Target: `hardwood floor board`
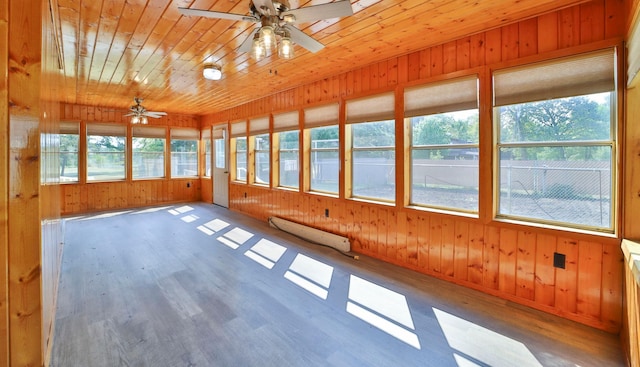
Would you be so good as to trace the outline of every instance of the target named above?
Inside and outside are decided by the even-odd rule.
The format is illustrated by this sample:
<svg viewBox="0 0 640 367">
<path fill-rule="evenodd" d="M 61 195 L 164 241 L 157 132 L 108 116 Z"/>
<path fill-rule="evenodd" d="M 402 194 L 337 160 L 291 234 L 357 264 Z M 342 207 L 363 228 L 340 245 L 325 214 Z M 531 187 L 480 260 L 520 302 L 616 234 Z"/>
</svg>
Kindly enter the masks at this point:
<svg viewBox="0 0 640 367">
<path fill-rule="evenodd" d="M 192 209 L 179 215 L 171 215 L 167 209 L 178 209 L 181 205 L 156 211 L 88 215 L 84 220 L 68 220 L 58 300 L 51 366 L 235 366 L 457 366 L 462 359 L 480 366 L 491 366 L 493 353 L 516 353 L 522 366 L 624 366 L 624 361 L 617 337 L 582 325 L 364 256 L 356 261 L 327 248 L 312 245 L 246 216 L 204 203 L 190 203 Z M 312 283 L 328 292 L 326 300 L 284 277 L 299 253 L 332 268 L 330 286 Z M 270 270 L 244 255 L 263 238 L 287 248 Z M 361 299 L 349 300 L 352 276 L 392 297 L 385 300 Z M 237 227 L 254 234 L 235 250 L 215 239 Z M 227 228 L 210 236 L 196 228 L 214 219 L 221 219 L 231 224 Z M 485 336 L 462 344 L 459 325 Z M 409 326 L 396 322 L 393 313 L 408 308 L 410 319 Z M 372 321 L 367 322 L 347 311 L 348 302 L 362 310 Z M 420 343 L 417 348 L 400 339 L 404 334 Z M 456 321 L 453 325 L 444 325 L 435 313 Z M 193 216 L 190 224 L 180 219 L 187 215 Z M 509 348 L 510 339 L 517 348 Z"/>
</svg>

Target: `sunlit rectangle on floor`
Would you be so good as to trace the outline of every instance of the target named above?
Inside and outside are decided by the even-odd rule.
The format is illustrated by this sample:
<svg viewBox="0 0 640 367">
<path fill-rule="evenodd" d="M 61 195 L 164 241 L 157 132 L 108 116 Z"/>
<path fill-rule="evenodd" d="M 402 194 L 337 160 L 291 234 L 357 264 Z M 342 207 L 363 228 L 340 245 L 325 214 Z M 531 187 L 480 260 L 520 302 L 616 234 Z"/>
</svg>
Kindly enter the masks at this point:
<svg viewBox="0 0 640 367">
<path fill-rule="evenodd" d="M 215 232 L 202 225 L 200 226 L 198 226 L 197 229 L 206 234 L 209 236 L 213 235 Z"/>
<path fill-rule="evenodd" d="M 200 218 L 195 215 L 187 215 L 183 217 L 182 216 L 181 220 L 187 223 L 190 223 Z"/>
<path fill-rule="evenodd" d="M 410 345 L 417 349 L 421 349 L 421 346 L 417 336 L 410 331 L 382 317 L 351 302 L 347 302 L 347 312 L 394 337 L 409 345 Z"/>
<path fill-rule="evenodd" d="M 396 322 L 405 326 L 410 329 L 414 329 L 412 318 L 405 296 L 393 291 L 353 275 L 351 275 L 349 289 L 349 299 Z"/>
<path fill-rule="evenodd" d="M 247 250 L 244 255 L 248 257 L 258 263 L 269 269 L 272 269 L 275 264 L 275 263 L 265 258 L 250 250 Z"/>
<path fill-rule="evenodd" d="M 258 243 L 251 247 L 251 251 L 252 251 L 275 263 L 279 260 L 286 250 L 286 247 L 280 245 L 271 241 L 265 239 L 261 239 Z"/>
<path fill-rule="evenodd" d="M 284 276 L 287 279 L 291 281 L 297 285 L 324 300 L 326 300 L 328 295 L 328 291 L 327 290 L 308 280 L 290 271 L 287 271 Z"/>
<path fill-rule="evenodd" d="M 250 239 L 254 235 L 252 233 L 242 229 L 238 227 L 237 227 L 224 234 L 224 238 L 225 237 L 240 245 L 244 244 L 246 241 Z"/>
<path fill-rule="evenodd" d="M 433 307 L 434 313 L 450 346 L 465 355 L 493 367 L 508 366 L 531 367 L 541 367 L 542 365 L 531 352 L 523 343 L 451 314 Z"/>
<path fill-rule="evenodd" d="M 204 226 L 216 232 L 218 232 L 229 226 L 230 224 L 226 222 L 219 219 L 215 219 L 213 220 L 208 222 L 204 224 Z"/>
<path fill-rule="evenodd" d="M 333 272 L 333 267 L 304 255 L 298 254 L 288 269 L 312 281 L 325 288 L 329 288 Z"/>
<path fill-rule="evenodd" d="M 237 249 L 239 246 L 239 245 L 232 241 L 222 236 L 218 237 L 217 236 L 217 240 L 229 247 L 233 249 Z"/>
</svg>

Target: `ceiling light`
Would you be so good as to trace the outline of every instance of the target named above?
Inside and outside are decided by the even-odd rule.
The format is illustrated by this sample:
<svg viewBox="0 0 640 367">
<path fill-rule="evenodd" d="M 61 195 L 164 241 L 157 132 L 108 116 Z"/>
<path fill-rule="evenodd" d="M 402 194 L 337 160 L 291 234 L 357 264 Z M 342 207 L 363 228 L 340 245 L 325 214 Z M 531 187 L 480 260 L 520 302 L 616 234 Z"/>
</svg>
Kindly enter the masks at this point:
<svg viewBox="0 0 640 367">
<path fill-rule="evenodd" d="M 205 79 L 212 80 L 220 80 L 222 76 L 221 68 L 219 66 L 210 64 L 205 64 L 203 71 L 203 76 Z"/>
<path fill-rule="evenodd" d="M 134 115 L 133 117 L 132 115 L 131 122 L 133 124 L 147 124 L 148 122 L 148 120 L 146 116 L 140 115 Z"/>
<path fill-rule="evenodd" d="M 261 41 L 258 33 L 256 33 L 254 37 L 250 54 L 250 57 L 257 61 L 259 61 L 263 59 L 266 55 L 266 50 L 264 46 L 264 43 Z"/>
<path fill-rule="evenodd" d="M 262 27 L 261 27 L 258 33 L 266 51 L 269 52 L 275 44 L 276 42 L 275 33 L 273 27 L 269 26 L 270 25 L 266 25 Z"/>
<path fill-rule="evenodd" d="M 280 42 L 278 46 L 278 55 L 280 58 L 287 59 L 292 59 L 294 56 L 294 52 L 293 43 L 289 37 L 283 37 Z"/>
</svg>

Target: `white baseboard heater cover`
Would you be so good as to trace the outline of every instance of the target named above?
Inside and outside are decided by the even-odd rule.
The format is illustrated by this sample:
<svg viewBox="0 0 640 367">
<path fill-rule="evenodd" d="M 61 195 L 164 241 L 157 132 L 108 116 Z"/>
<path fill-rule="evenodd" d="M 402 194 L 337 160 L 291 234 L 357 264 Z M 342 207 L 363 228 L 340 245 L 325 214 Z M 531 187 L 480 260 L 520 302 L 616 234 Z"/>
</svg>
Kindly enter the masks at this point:
<svg viewBox="0 0 640 367">
<path fill-rule="evenodd" d="M 276 217 L 270 217 L 269 222 L 270 226 L 292 234 L 304 239 L 337 249 L 342 252 L 350 252 L 350 243 L 348 238 L 324 231 Z"/>
</svg>

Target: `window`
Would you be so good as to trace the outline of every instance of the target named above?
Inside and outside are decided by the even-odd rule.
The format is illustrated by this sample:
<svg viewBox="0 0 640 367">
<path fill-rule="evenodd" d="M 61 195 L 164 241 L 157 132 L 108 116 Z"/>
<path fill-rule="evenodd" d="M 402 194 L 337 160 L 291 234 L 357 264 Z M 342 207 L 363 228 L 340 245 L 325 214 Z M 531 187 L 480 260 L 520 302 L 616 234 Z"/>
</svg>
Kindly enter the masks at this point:
<svg viewBox="0 0 640 367">
<path fill-rule="evenodd" d="M 60 122 L 60 133 L 59 137 L 60 141 L 60 151 L 59 162 L 60 166 L 59 173 L 59 179 L 61 183 L 68 182 L 79 182 L 79 123 L 75 122 Z"/>
<path fill-rule="evenodd" d="M 611 49 L 558 60 L 501 70 L 494 73 L 494 119 L 497 131 L 498 206 L 497 211 L 499 217 L 556 224 L 571 227 L 612 231 L 614 220 L 614 200 L 616 148 L 615 141 L 616 104 L 615 99 L 615 51 Z"/>
<path fill-rule="evenodd" d="M 209 129 L 202 130 L 201 134 L 202 140 L 204 143 L 204 170 L 203 177 L 211 177 L 212 150 L 211 141 L 211 128 L 207 128 Z"/>
<path fill-rule="evenodd" d="M 133 150 L 132 159 L 132 169 L 133 179 L 156 178 L 160 178 L 165 177 L 165 152 L 166 130 L 164 127 L 151 127 L 133 126 L 132 146 Z"/>
<path fill-rule="evenodd" d="M 232 180 L 243 182 L 247 182 L 247 160 L 248 156 L 247 151 L 246 124 L 245 120 L 231 124 L 231 138 L 230 147 L 233 151 L 231 155 L 233 159 L 232 163 L 234 167 Z"/>
<path fill-rule="evenodd" d="M 98 124 L 87 124 L 87 181 L 125 180 L 126 164 L 125 150 L 126 146 L 126 126 L 122 125 Z"/>
<path fill-rule="evenodd" d="M 351 167 L 347 167 L 347 173 L 350 173 L 351 185 L 347 185 L 347 194 L 352 197 L 379 200 L 391 202 L 395 202 L 395 144 L 394 93 L 386 93 L 381 95 L 371 96 L 365 98 L 347 101 L 346 114 L 348 134 L 350 142 L 348 149 L 351 155 Z"/>
<path fill-rule="evenodd" d="M 309 182 L 305 186 L 307 190 L 335 194 L 339 194 L 339 172 L 340 168 L 339 147 L 339 130 L 338 125 L 339 119 L 339 104 L 331 104 L 323 106 L 305 109 L 305 132 L 308 136 L 309 168 L 308 178 Z"/>
<path fill-rule="evenodd" d="M 223 128 L 214 128 L 213 131 L 212 137 L 214 141 L 215 157 L 215 168 L 222 169 L 226 169 L 226 155 L 225 132 L 226 130 Z"/>
<path fill-rule="evenodd" d="M 423 206 L 471 212 L 478 212 L 479 172 L 479 124 L 478 101 L 478 80 L 476 75 L 406 89 L 404 93 L 405 104 L 405 123 L 409 126 L 411 163 L 410 170 L 410 205 Z"/>
<path fill-rule="evenodd" d="M 199 131 L 194 129 L 187 129 L 173 128 L 171 131 L 171 177 L 192 177 L 198 175 L 198 149 Z"/>
<path fill-rule="evenodd" d="M 290 112 L 274 115 L 274 144 L 277 144 L 276 148 L 278 158 L 276 161 L 277 167 L 273 167 L 278 173 L 278 186 L 290 188 L 299 188 L 299 138 L 300 136 L 298 128 L 299 124 L 299 111 Z"/>
<path fill-rule="evenodd" d="M 260 118 L 252 119 L 249 122 L 249 131 L 251 142 L 251 146 L 253 153 L 253 163 L 252 182 L 257 184 L 268 185 L 270 184 L 270 154 L 269 117 L 264 117 Z"/>
</svg>

